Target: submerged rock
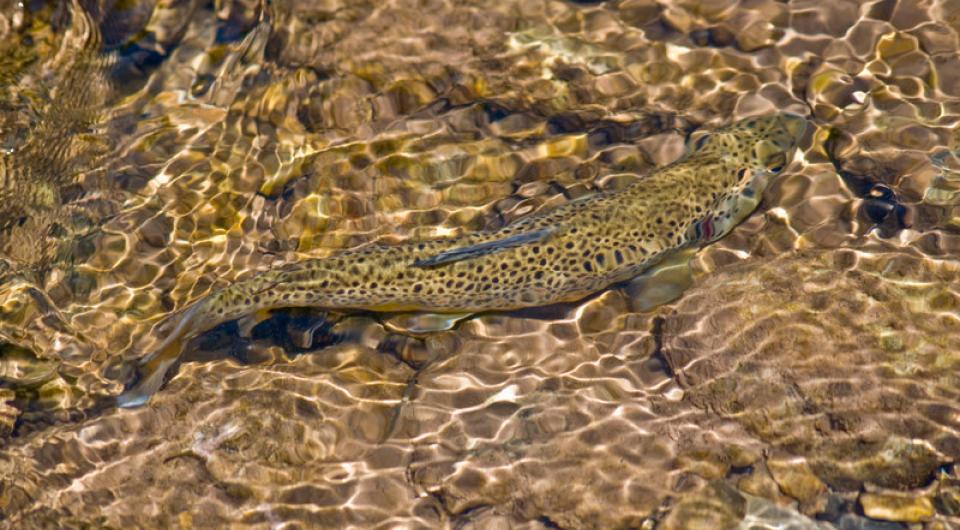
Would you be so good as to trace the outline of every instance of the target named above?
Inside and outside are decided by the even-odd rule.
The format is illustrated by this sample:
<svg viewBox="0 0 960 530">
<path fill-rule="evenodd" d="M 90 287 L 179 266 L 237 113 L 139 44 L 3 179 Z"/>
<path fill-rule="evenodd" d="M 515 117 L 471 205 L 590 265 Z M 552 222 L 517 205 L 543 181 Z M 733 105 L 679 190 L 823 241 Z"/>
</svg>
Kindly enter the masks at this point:
<svg viewBox="0 0 960 530">
<path fill-rule="evenodd" d="M 747 505 L 747 513 L 742 523 L 738 526 L 738 530 L 833 530 L 835 527 L 826 522 L 815 520 L 800 513 L 791 507 L 778 505 L 764 498 L 746 495 Z"/>
<path fill-rule="evenodd" d="M 771 459 L 767 463 L 770 472 L 782 491 L 786 494 L 801 502 L 810 501 L 826 490 L 825 485 L 811 470 L 808 464 L 802 460 L 789 460 Z"/>
<path fill-rule="evenodd" d="M 682 498 L 657 527 L 657 530 L 726 530 L 736 528 L 746 515 L 746 499 L 737 491 L 725 483 L 717 481 L 695 493 Z"/>
<path fill-rule="evenodd" d="M 735 264 L 699 281 L 667 317 L 663 327 L 664 354 L 691 403 L 734 420 L 784 454 L 797 456 L 813 475 L 791 473 L 791 468 L 770 462 L 770 469 L 784 492 L 799 499 L 809 498 L 822 489 L 818 481 L 839 490 L 856 491 L 866 482 L 895 489 L 924 486 L 938 466 L 960 458 L 957 400 L 960 383 L 960 324 L 955 315 L 960 275 L 956 266 L 908 249 L 873 243 L 870 249 L 831 251 L 800 251 L 776 258 Z"/>
<path fill-rule="evenodd" d="M 891 521 L 908 522 L 921 522 L 930 520 L 935 513 L 933 504 L 929 498 L 924 496 L 896 494 L 890 493 L 863 493 L 860 497 L 859 501 L 865 515 L 872 518 Z"/>
</svg>

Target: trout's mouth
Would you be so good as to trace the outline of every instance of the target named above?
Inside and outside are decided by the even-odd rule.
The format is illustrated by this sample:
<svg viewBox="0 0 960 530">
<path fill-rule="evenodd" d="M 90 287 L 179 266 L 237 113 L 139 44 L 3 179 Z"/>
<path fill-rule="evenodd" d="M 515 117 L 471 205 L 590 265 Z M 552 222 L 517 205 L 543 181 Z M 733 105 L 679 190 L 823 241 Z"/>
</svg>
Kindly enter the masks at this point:
<svg viewBox="0 0 960 530">
<path fill-rule="evenodd" d="M 799 115 L 788 113 L 779 114 L 776 120 L 766 132 L 766 137 L 755 144 L 753 153 L 763 169 L 775 174 L 780 172 L 789 162 L 792 154 L 799 144 L 806 132 L 808 125 L 807 119 Z"/>
</svg>

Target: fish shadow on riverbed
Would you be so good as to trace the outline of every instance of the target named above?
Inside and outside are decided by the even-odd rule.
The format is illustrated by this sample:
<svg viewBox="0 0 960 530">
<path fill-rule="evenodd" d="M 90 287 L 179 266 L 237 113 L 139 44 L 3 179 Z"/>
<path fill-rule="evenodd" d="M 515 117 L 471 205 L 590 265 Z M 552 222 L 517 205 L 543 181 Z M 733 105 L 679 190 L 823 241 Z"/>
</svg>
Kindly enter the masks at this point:
<svg viewBox="0 0 960 530">
<path fill-rule="evenodd" d="M 341 321 L 341 315 L 321 312 L 304 308 L 273 311 L 266 319 L 254 324 L 246 334 L 241 329 L 241 321 L 232 321 L 220 325 L 194 339 L 183 355 L 181 362 L 206 362 L 229 357 L 244 365 L 258 364 L 277 360 L 260 348 L 251 347 L 257 342 L 279 347 L 284 357 L 291 359 L 308 352 L 312 352 L 350 340 L 356 340 L 358 333 L 353 329 L 335 329 L 337 323 Z"/>
</svg>

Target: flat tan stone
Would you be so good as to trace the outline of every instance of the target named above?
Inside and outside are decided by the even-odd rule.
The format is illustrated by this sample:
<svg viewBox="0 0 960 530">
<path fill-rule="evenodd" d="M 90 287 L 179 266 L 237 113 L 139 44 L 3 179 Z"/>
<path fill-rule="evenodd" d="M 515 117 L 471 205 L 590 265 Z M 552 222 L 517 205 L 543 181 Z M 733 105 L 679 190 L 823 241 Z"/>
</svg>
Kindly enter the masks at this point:
<svg viewBox="0 0 960 530">
<path fill-rule="evenodd" d="M 791 503 L 792 499 L 784 494 L 777 483 L 773 478 L 764 462 L 759 462 L 753 466 L 752 471 L 738 480 L 736 485 L 739 490 L 744 493 L 771 501 L 779 505 L 787 505 Z"/>
<path fill-rule="evenodd" d="M 802 502 L 808 502 L 827 490 L 825 484 L 814 474 L 805 460 L 794 459 L 790 460 L 772 460 L 767 462 L 768 469 L 783 493 Z"/>
<path fill-rule="evenodd" d="M 899 494 L 877 493 L 865 493 L 860 496 L 859 501 L 865 515 L 875 519 L 903 522 L 921 522 L 930 520 L 935 512 L 933 504 L 929 498 L 921 496 L 910 496 Z"/>
</svg>

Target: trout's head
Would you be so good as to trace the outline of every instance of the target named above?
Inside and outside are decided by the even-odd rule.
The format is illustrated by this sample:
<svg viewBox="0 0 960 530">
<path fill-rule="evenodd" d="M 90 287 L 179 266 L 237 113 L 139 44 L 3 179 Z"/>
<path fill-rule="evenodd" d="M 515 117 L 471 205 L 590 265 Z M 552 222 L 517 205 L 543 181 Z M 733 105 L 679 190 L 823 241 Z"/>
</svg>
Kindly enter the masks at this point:
<svg viewBox="0 0 960 530">
<path fill-rule="evenodd" d="M 788 113 L 776 113 L 759 117 L 748 118 L 719 129 L 711 131 L 697 131 L 692 134 L 688 143 L 688 156 L 695 157 L 711 158 L 715 157 L 733 165 L 747 169 L 751 172 L 778 173 L 785 167 L 790 160 L 807 127 L 807 121 L 801 116 Z"/>
<path fill-rule="evenodd" d="M 697 131 L 691 135 L 685 157 L 680 164 L 696 169 L 699 176 L 695 183 L 698 188 L 694 194 L 699 204 L 693 206 L 698 219 L 688 225 L 687 240 L 704 243 L 719 239 L 755 209 L 766 186 L 772 176 L 780 173 L 790 161 L 807 127 L 806 119 L 786 112 L 741 120 L 725 127 L 710 131 Z"/>
</svg>

